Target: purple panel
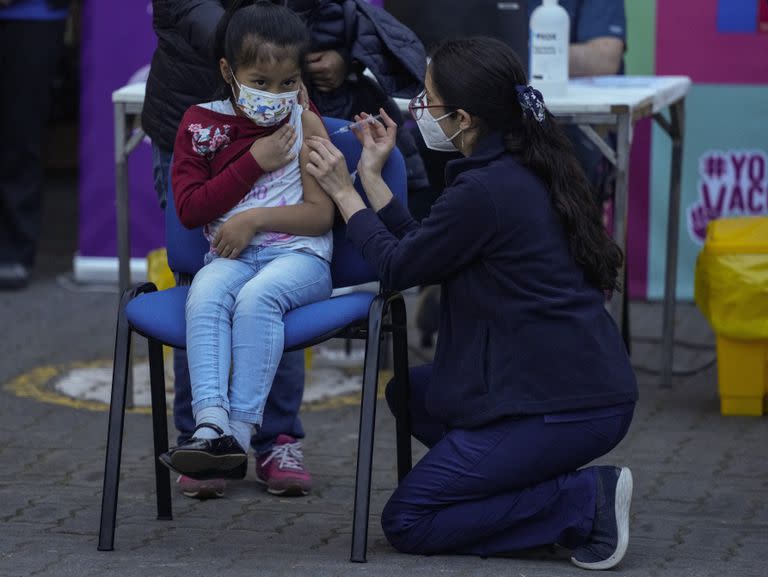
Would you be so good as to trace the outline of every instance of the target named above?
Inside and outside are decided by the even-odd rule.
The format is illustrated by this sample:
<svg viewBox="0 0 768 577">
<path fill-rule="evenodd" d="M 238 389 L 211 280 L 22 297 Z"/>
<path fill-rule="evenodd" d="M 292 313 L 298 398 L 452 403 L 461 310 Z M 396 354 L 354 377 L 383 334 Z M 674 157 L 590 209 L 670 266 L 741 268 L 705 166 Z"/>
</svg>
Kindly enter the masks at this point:
<svg viewBox="0 0 768 577">
<path fill-rule="evenodd" d="M 115 170 L 114 165 L 114 123 L 111 93 L 132 80 L 142 79 L 157 42 L 152 28 L 151 1 L 121 2 L 117 0 L 104 0 L 100 2 L 85 2 L 82 9 L 80 156 L 80 196 L 79 251 L 82 256 L 116 256 Z M 163 245 L 163 221 L 152 185 L 150 145 L 145 142 L 136 149 L 129 160 L 132 256 L 143 257 L 152 249 Z"/>
</svg>

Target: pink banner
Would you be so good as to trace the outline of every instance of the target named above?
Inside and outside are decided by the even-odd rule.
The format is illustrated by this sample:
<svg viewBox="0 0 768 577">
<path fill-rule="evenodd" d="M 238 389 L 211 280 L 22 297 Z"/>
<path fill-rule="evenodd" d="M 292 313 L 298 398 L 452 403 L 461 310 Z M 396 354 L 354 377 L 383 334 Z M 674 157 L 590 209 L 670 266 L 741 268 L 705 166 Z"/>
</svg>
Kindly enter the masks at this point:
<svg viewBox="0 0 768 577">
<path fill-rule="evenodd" d="M 648 266 L 648 245 L 650 189 L 650 175 L 651 119 L 644 119 L 639 122 L 635 128 L 630 158 L 628 210 L 627 246 L 626 250 L 629 297 L 635 299 L 643 299 L 647 297 Z"/>
<path fill-rule="evenodd" d="M 724 84 L 768 84 L 768 35 L 755 33 L 727 34 L 718 32 L 718 0 L 677 0 L 673 2 L 661 2 L 657 11 L 657 34 L 656 73 L 660 75 L 688 75 L 697 83 Z M 763 9 L 766 0 L 759 0 Z"/>
</svg>

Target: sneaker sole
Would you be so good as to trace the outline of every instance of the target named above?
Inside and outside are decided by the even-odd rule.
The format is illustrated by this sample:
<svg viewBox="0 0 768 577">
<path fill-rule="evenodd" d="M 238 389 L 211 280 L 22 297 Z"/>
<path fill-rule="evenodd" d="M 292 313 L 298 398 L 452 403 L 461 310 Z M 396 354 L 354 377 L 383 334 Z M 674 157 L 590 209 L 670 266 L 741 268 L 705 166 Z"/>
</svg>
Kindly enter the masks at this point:
<svg viewBox="0 0 768 577">
<path fill-rule="evenodd" d="M 295 497 L 307 496 L 310 492 L 310 489 L 307 489 L 298 485 L 290 485 L 283 487 L 270 487 L 267 482 L 257 477 L 255 482 L 265 487 L 268 493 L 276 496 Z"/>
<path fill-rule="evenodd" d="M 170 464 L 173 469 L 178 472 L 189 476 L 206 471 L 229 471 L 242 465 L 247 459 L 247 455 L 243 454 L 225 455 L 213 455 L 199 451 L 182 451 L 176 450 L 170 458 Z"/>
<path fill-rule="evenodd" d="M 629 534 L 629 514 L 633 490 L 633 478 L 630 468 L 622 467 L 617 483 L 615 499 L 615 514 L 617 525 L 617 546 L 612 555 L 602 561 L 591 563 L 583 563 L 571 556 L 572 563 L 580 568 L 592 570 L 605 570 L 616 566 L 623 558 L 628 548 Z"/>
<path fill-rule="evenodd" d="M 203 500 L 218 498 L 222 498 L 224 495 L 224 491 L 211 488 L 207 488 L 205 489 L 201 489 L 197 491 L 183 491 L 182 489 L 182 494 L 187 497 L 196 499 Z"/>
</svg>

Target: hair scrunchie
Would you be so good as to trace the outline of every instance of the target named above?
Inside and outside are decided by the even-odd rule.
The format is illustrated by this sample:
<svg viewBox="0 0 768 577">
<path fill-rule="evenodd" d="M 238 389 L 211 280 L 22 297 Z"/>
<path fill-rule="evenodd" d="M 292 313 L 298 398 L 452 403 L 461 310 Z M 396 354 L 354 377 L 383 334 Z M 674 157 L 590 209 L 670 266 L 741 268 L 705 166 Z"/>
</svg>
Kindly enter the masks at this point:
<svg viewBox="0 0 768 577">
<path fill-rule="evenodd" d="M 518 85 L 516 88 L 519 103 L 524 113 L 534 118 L 537 122 L 542 123 L 546 117 L 546 111 L 542 94 L 530 85 Z"/>
</svg>

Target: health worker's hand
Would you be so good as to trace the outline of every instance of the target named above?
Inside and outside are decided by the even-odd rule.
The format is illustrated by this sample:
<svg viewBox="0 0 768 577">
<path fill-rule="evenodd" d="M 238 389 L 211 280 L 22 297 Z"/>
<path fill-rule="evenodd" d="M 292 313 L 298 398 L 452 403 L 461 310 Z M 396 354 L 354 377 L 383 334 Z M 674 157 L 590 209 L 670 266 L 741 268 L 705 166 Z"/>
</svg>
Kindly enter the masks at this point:
<svg viewBox="0 0 768 577">
<path fill-rule="evenodd" d="M 397 129 L 397 124 L 387 114 L 382 107 L 379 111 L 383 124 L 379 122 L 366 123 L 352 130 L 364 148 L 357 166 L 360 176 L 377 176 L 381 174 L 382 169 L 395 145 Z M 355 122 L 370 117 L 366 112 L 355 116 Z"/>
<path fill-rule="evenodd" d="M 336 202 L 344 195 L 351 192 L 356 194 L 347 166 L 346 160 L 341 152 L 329 139 L 317 136 L 312 136 L 303 141 L 310 151 L 308 158 L 309 162 L 306 166 L 307 172 L 317 180 L 323 190 Z"/>
</svg>

